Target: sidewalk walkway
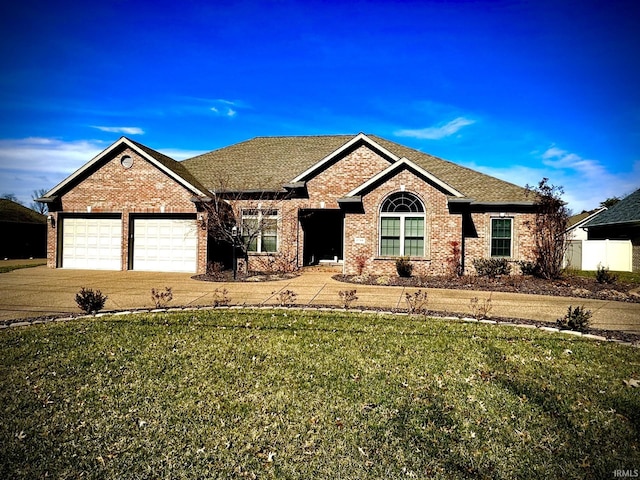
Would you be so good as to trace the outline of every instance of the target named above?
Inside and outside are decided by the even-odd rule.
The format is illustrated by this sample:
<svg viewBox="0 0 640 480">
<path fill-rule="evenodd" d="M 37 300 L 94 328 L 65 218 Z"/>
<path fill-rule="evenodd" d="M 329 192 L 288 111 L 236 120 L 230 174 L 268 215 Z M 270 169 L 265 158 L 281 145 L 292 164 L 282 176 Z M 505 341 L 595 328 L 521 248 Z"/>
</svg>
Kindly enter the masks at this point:
<svg viewBox="0 0 640 480">
<path fill-rule="evenodd" d="M 195 281 L 189 274 L 122 271 L 116 272 L 52 269 L 42 266 L 0 274 L 0 320 L 80 313 L 74 299 L 81 287 L 100 289 L 108 298 L 104 310 L 122 310 L 154 307 L 150 293 L 152 288 L 172 287 L 173 300 L 168 306 L 201 306 L 213 304 L 216 289 L 227 289 L 231 304 L 278 304 L 278 293 L 288 289 L 296 294 L 296 303 L 307 305 L 336 305 L 340 303 L 338 291 L 356 289 L 358 298 L 353 307 L 406 308 L 405 293 L 414 292 L 416 288 L 359 285 L 342 283 L 331 278 L 337 272 L 324 268 L 305 269 L 302 275 L 290 280 L 266 282 L 219 283 Z M 593 312 L 592 324 L 594 328 L 640 333 L 640 304 L 586 299 L 493 292 L 491 316 L 538 320 L 552 323 L 565 314 L 568 306 L 582 305 Z M 428 293 L 428 306 L 429 310 L 453 313 L 465 316 L 470 315 L 470 299 L 477 296 L 481 301 L 489 297 L 489 292 L 458 290 L 426 289 Z"/>
</svg>

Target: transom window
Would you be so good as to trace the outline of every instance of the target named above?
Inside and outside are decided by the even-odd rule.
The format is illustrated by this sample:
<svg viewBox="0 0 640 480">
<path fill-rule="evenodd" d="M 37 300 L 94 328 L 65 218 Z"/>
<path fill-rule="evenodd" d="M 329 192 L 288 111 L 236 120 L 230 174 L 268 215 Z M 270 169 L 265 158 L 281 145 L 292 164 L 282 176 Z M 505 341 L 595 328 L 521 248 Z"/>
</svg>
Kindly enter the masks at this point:
<svg viewBox="0 0 640 480">
<path fill-rule="evenodd" d="M 401 192 L 390 195 L 382 204 L 380 218 L 380 256 L 410 256 L 419 257 L 424 256 L 424 241 L 425 219 L 424 206 L 418 197 L 408 192 Z"/>
<path fill-rule="evenodd" d="M 512 218 L 491 218 L 491 257 L 511 257 L 512 255 L 511 251 L 512 245 Z"/>
<path fill-rule="evenodd" d="M 277 232 L 278 214 L 277 210 L 267 209 L 269 210 L 257 209 L 246 209 L 242 211 L 242 231 L 243 243 L 247 246 L 248 252 L 269 253 L 277 251 Z"/>
</svg>

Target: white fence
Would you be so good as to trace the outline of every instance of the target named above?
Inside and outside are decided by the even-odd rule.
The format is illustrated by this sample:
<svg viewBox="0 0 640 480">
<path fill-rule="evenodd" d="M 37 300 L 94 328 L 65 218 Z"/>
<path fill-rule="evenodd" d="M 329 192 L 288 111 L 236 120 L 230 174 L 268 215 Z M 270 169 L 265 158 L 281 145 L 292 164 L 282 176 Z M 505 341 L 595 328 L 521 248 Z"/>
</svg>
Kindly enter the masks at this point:
<svg viewBox="0 0 640 480">
<path fill-rule="evenodd" d="M 582 270 L 597 270 L 600 265 L 613 271 L 632 271 L 632 244 L 630 240 L 579 240 L 569 242 L 569 245 L 566 256 L 565 261 L 566 266 Z"/>
</svg>

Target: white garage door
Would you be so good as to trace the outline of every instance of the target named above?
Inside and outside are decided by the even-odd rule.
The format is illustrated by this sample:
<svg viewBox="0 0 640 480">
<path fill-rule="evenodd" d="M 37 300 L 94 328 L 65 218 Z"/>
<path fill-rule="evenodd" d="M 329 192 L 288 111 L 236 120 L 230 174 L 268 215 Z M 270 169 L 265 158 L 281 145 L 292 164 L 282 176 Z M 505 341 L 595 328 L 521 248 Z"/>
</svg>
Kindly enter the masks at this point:
<svg viewBox="0 0 640 480">
<path fill-rule="evenodd" d="M 197 227 L 196 220 L 182 219 L 134 219 L 133 269 L 141 271 L 184 272 L 196 273 L 197 260 Z"/>
<path fill-rule="evenodd" d="M 121 270 L 121 246 L 122 224 L 121 219 L 89 218 L 63 218 L 62 268 L 113 270 Z"/>
</svg>

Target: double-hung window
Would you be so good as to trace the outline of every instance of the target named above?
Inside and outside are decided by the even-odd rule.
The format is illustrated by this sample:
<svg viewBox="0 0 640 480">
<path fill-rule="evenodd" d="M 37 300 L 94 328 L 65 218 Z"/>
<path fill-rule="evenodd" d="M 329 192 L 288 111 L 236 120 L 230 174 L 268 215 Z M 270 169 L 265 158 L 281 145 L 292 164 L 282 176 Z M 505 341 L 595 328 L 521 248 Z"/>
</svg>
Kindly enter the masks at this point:
<svg viewBox="0 0 640 480">
<path fill-rule="evenodd" d="M 391 195 L 383 202 L 380 217 L 380 256 L 410 256 L 419 257 L 424 256 L 425 214 L 423 203 L 414 195 L 407 192 L 400 192 Z"/>
<path fill-rule="evenodd" d="M 491 257 L 512 257 L 512 218 L 491 218 Z"/>
<path fill-rule="evenodd" d="M 266 253 L 276 252 L 278 243 L 277 233 L 278 221 L 278 214 L 277 210 L 249 209 L 242 210 L 242 231 L 243 243 L 246 245 L 249 252 Z"/>
</svg>

